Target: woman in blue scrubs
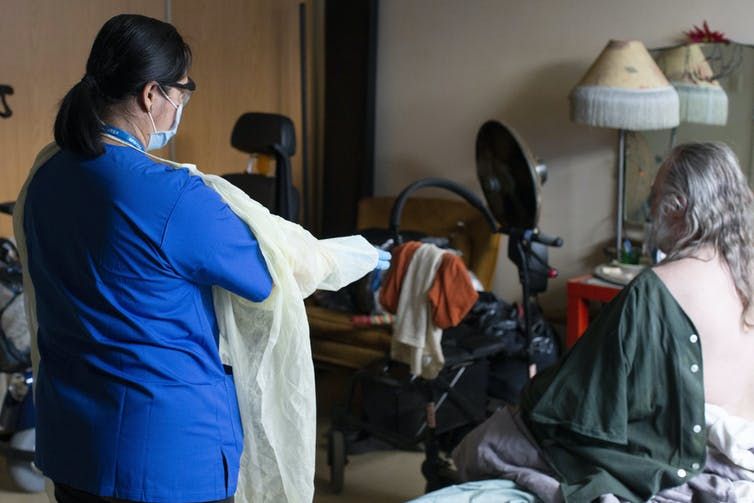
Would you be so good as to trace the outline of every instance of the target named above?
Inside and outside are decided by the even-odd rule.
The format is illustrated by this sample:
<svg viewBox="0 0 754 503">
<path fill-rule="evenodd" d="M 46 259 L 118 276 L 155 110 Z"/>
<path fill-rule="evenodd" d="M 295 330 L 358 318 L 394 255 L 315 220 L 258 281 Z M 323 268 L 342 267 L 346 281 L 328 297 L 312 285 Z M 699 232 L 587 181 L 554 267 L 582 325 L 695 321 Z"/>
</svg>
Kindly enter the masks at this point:
<svg viewBox="0 0 754 503">
<path fill-rule="evenodd" d="M 210 289 L 214 284 L 253 301 L 265 300 L 273 286 L 254 234 L 200 178 L 155 162 L 144 152 L 164 146 L 177 129 L 183 110 L 196 87 L 189 75 L 192 52 L 172 25 L 139 15 L 120 15 L 109 20 L 96 36 L 83 78 L 63 98 L 55 123 L 55 140 L 61 150 L 41 167 L 29 186 L 24 218 L 30 273 L 36 292 L 40 360 L 35 389 L 37 412 L 36 464 L 54 483 L 58 502 L 191 502 L 232 501 L 235 492 L 243 435 L 230 368 L 223 367 L 218 352 L 218 332 Z"/>
</svg>

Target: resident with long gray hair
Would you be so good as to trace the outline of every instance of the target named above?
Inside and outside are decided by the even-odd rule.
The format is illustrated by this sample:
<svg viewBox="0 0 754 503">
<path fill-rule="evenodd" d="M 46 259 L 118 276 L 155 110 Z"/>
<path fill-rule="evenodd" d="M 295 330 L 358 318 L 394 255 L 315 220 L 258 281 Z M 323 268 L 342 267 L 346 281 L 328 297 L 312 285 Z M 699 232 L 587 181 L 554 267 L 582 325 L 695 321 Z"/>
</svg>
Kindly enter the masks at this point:
<svg viewBox="0 0 754 503">
<path fill-rule="evenodd" d="M 754 350 L 754 335 L 749 314 L 752 302 L 753 197 L 733 152 L 722 143 L 692 143 L 677 146 L 660 168 L 652 189 L 651 204 L 652 229 L 650 241 L 667 255 L 661 263 L 644 271 L 609 304 L 560 363 L 537 376 L 522 394 L 521 415 L 559 479 L 566 501 L 592 501 L 607 493 L 629 501 L 645 501 L 664 489 L 682 485 L 704 469 L 706 456 L 705 402 L 749 421 L 754 421 L 754 369 L 750 363 Z"/>
</svg>

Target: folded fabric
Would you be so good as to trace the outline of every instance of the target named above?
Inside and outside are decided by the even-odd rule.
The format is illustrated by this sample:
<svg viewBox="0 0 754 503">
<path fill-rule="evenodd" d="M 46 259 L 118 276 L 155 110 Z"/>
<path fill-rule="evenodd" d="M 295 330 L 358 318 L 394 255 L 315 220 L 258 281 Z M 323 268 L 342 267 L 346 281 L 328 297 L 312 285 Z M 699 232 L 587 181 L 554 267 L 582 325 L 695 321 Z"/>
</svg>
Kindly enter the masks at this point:
<svg viewBox="0 0 754 503">
<path fill-rule="evenodd" d="M 354 327 L 366 327 L 389 326 L 393 324 L 395 320 L 395 316 L 388 313 L 382 313 L 384 314 L 370 315 L 355 315 L 351 317 L 351 322 Z"/>
<path fill-rule="evenodd" d="M 391 344 L 391 359 L 409 364 L 411 373 L 431 380 L 437 376 L 444 365 L 444 357 L 441 346 L 442 330 L 435 326 L 431 318 L 431 308 L 427 296 L 441 262 L 444 251 L 434 245 L 424 243 L 416 251 L 405 273 L 402 283 Z"/>
<path fill-rule="evenodd" d="M 466 266 L 458 255 L 451 253 L 445 253 L 437 273 L 433 284 L 428 293 L 428 299 L 432 307 L 432 318 L 434 323 L 438 328 L 445 329 L 457 326 L 464 318 L 475 304 L 479 296 L 472 283 Z"/>
<path fill-rule="evenodd" d="M 707 403 L 705 407 L 705 416 L 708 429 L 708 443 L 713 446 L 730 461 L 737 466 L 750 472 L 753 477 L 749 480 L 754 480 L 754 440 L 754 422 L 729 414 L 721 407 Z"/>
<path fill-rule="evenodd" d="M 505 407 L 496 411 L 490 418 L 469 433 L 454 450 L 452 454 L 454 463 L 462 480 L 474 480 L 496 478 L 504 478 L 514 482 L 523 489 L 536 495 L 547 503 L 561 503 L 563 499 L 560 489 L 560 483 L 544 458 L 531 434 L 522 420 L 518 411 L 509 407 Z"/>
<path fill-rule="evenodd" d="M 519 487 L 536 495 L 543 500 L 549 502 L 564 501 L 557 476 L 544 459 L 536 442 L 522 420 L 518 410 L 508 407 L 496 412 L 481 425 L 470 432 L 453 451 L 453 459 L 463 480 L 502 478 L 515 482 Z M 735 464 L 718 450 L 717 445 L 737 445 L 736 449 L 727 451 L 743 454 L 741 442 L 748 439 L 749 428 L 754 427 L 754 423 L 727 414 L 717 406 L 708 406 L 707 422 L 712 425 L 708 439 L 709 454 L 702 472 L 681 485 L 663 490 L 649 499 L 649 503 L 691 503 L 703 501 L 733 503 L 748 503 L 754 501 L 754 483 L 749 478 L 752 473 Z M 604 494 L 596 500 L 600 503 L 626 503 L 625 499 L 609 494 Z M 754 454 L 754 450 L 750 449 L 745 453 Z M 740 440 L 734 436 L 741 432 Z"/>
<path fill-rule="evenodd" d="M 444 254 L 428 294 L 428 299 L 432 307 L 432 318 L 436 327 L 443 329 L 457 326 L 469 312 L 477 300 L 478 295 L 470 274 L 462 259 L 453 252 L 444 250 Z M 422 244 L 416 240 L 397 246 L 392 252 L 393 256 L 392 265 L 385 278 L 380 293 L 379 302 L 385 310 L 392 313 L 397 313 L 400 294 L 406 272 L 416 252 Z"/>
</svg>

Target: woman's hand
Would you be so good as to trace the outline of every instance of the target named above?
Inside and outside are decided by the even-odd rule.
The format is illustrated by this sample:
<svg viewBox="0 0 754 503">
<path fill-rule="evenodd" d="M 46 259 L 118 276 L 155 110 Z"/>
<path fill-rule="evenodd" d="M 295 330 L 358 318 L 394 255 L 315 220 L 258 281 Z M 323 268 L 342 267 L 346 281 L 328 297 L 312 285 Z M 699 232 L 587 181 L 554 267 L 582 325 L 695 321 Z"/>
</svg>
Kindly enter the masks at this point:
<svg viewBox="0 0 754 503">
<path fill-rule="evenodd" d="M 379 256 L 377 265 L 375 270 L 386 270 L 390 268 L 391 254 L 387 251 L 378 248 Z"/>
</svg>

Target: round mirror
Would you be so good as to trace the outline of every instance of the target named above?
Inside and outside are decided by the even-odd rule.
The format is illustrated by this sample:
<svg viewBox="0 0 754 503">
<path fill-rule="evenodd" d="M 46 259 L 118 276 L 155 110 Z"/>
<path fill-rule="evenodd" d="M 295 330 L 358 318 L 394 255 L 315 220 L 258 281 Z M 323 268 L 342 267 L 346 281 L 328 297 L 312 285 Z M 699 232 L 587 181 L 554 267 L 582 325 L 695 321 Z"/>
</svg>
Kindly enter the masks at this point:
<svg viewBox="0 0 754 503">
<path fill-rule="evenodd" d="M 537 226 L 540 208 L 540 177 L 538 170 L 543 171 L 544 166 L 536 161 L 526 146 L 511 129 L 497 121 L 488 121 L 479 130 L 476 142 L 476 153 L 477 175 L 489 207 L 495 217 L 503 228 L 533 229 Z"/>
<path fill-rule="evenodd" d="M 661 164 L 675 145 L 691 141 L 722 141 L 731 147 L 738 157 L 740 165 L 750 184 L 754 187 L 754 140 L 754 123 L 751 118 L 754 107 L 754 46 L 732 43 L 690 44 L 649 50 L 659 65 L 679 92 L 681 109 L 681 123 L 676 129 L 645 131 L 630 131 L 626 134 L 624 208 L 626 231 L 636 239 L 642 239 L 644 224 L 649 215 L 649 199 L 652 182 Z"/>
</svg>

